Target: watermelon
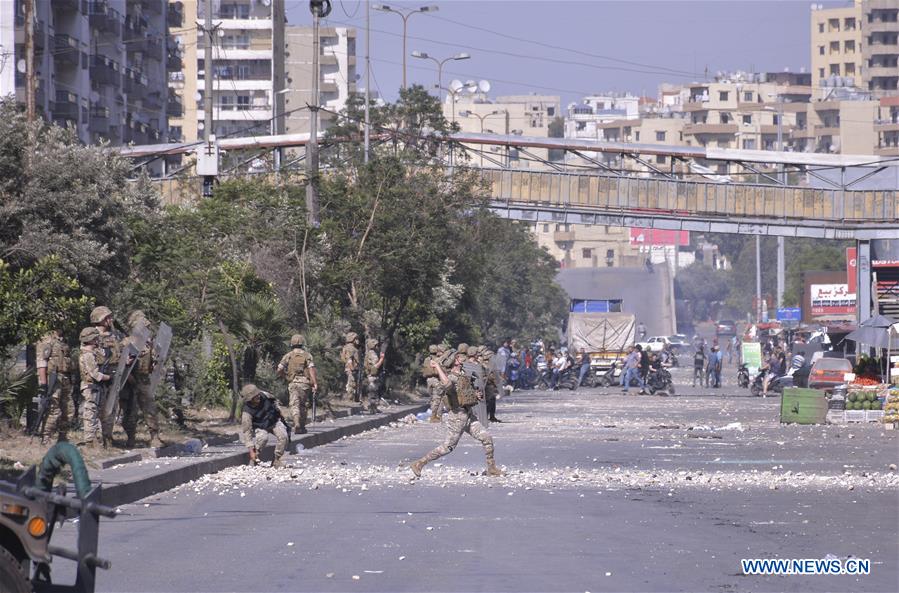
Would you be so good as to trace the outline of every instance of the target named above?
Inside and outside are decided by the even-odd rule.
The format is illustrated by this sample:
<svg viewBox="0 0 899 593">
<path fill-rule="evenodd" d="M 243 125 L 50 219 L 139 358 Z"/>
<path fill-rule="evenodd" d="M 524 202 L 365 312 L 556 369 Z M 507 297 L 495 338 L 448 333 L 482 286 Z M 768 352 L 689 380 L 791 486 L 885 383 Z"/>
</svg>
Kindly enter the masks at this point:
<svg viewBox="0 0 899 593">
<path fill-rule="evenodd" d="M 848 401 L 851 402 L 856 402 L 857 398 L 857 394 L 853 392 L 848 394 Z M 855 409 L 853 408 L 848 408 L 851 409 Z"/>
<path fill-rule="evenodd" d="M 871 402 L 869 401 L 864 401 L 866 402 L 862 402 L 862 408 L 863 410 L 867 410 L 871 409 Z"/>
<path fill-rule="evenodd" d="M 879 399 L 872 402 L 871 403 L 871 408 L 869 409 L 876 410 L 881 410 L 882 408 L 882 403 Z"/>
<path fill-rule="evenodd" d="M 868 392 L 866 393 L 867 401 L 869 402 L 873 402 L 876 398 L 877 400 L 876 394 L 873 392 Z"/>
</svg>

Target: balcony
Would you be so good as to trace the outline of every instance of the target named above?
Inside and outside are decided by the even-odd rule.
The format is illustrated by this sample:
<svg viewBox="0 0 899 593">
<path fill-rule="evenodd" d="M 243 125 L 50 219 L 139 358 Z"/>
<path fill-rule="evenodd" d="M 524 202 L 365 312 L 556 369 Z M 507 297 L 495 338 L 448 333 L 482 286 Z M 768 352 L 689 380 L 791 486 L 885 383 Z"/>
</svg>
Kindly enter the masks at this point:
<svg viewBox="0 0 899 593">
<path fill-rule="evenodd" d="M 177 95 L 170 93 L 168 97 L 167 104 L 167 114 L 172 117 L 182 117 L 184 112 L 183 107 L 182 101 Z"/>
<path fill-rule="evenodd" d="M 155 14 L 161 14 L 164 8 L 165 0 L 141 0 L 141 5 L 143 12 L 147 12 Z"/>
<path fill-rule="evenodd" d="M 92 82 L 96 82 L 100 84 L 118 86 L 121 84 L 121 68 L 118 62 L 106 56 L 98 55 L 93 55 L 91 60 L 90 71 L 90 77 Z"/>
<path fill-rule="evenodd" d="M 125 41 L 134 41 L 143 37 L 148 27 L 148 22 L 146 18 L 129 15 L 124 18 L 124 37 Z"/>
<path fill-rule="evenodd" d="M 320 92 L 325 93 L 338 93 L 338 86 L 336 82 L 326 81 L 322 81 L 320 88 Z"/>
<path fill-rule="evenodd" d="M 251 105 L 244 109 L 238 109 L 237 106 L 233 105 L 218 105 L 213 110 L 213 119 L 220 120 L 255 121 L 268 120 L 272 119 L 272 108 L 268 105 Z M 197 109 L 197 115 L 198 119 L 202 119 L 204 114 L 202 109 Z"/>
<path fill-rule="evenodd" d="M 868 78 L 896 78 L 899 74 L 899 65 L 888 66 L 886 65 L 875 65 L 867 68 L 867 74 Z"/>
<path fill-rule="evenodd" d="M 688 112 L 705 111 L 709 109 L 709 101 L 693 100 L 689 100 L 682 105 L 683 112 Z"/>
<path fill-rule="evenodd" d="M 122 21 L 123 21 L 121 13 L 109 6 L 107 0 L 99 0 L 87 2 L 87 11 L 91 27 L 102 33 L 117 36 L 121 34 Z"/>
<path fill-rule="evenodd" d="M 178 47 L 171 47 L 167 53 L 166 62 L 166 67 L 172 74 L 175 71 L 180 71 L 183 67 L 183 51 Z"/>
<path fill-rule="evenodd" d="M 553 238 L 554 242 L 559 243 L 573 242 L 575 239 L 575 233 L 572 231 L 553 231 Z"/>
<path fill-rule="evenodd" d="M 163 106 L 161 93 L 158 89 L 147 93 L 141 101 L 142 108 L 152 112 L 160 112 Z"/>
<path fill-rule="evenodd" d="M 801 128 L 795 128 L 790 131 L 789 137 L 795 139 L 806 139 L 815 137 L 813 130 L 807 127 L 803 127 Z"/>
<path fill-rule="evenodd" d="M 126 68 L 123 75 L 124 87 L 125 92 L 132 95 L 142 96 L 148 90 L 148 80 L 146 76 L 134 69 Z"/>
<path fill-rule="evenodd" d="M 81 53 L 79 49 L 79 42 L 70 36 L 65 34 L 58 34 L 53 36 L 53 55 L 55 60 L 59 63 L 65 63 L 77 65 L 80 63 L 80 59 Z"/>
<path fill-rule="evenodd" d="M 899 118 L 895 118 L 891 120 L 875 120 L 875 131 L 880 132 L 890 132 L 899 131 Z"/>
<path fill-rule="evenodd" d="M 874 147 L 874 154 L 880 156 L 899 156 L 899 145 L 893 144 L 895 145 L 889 146 L 885 145 L 880 147 Z"/>
<path fill-rule="evenodd" d="M 79 118 L 79 100 L 77 95 L 71 92 L 58 90 L 55 96 L 55 100 L 51 105 L 51 109 L 54 120 L 61 120 L 72 121 L 77 123 Z"/>
<path fill-rule="evenodd" d="M 180 2 L 177 2 L 168 4 L 167 15 L 167 23 L 170 28 L 179 28 L 183 26 L 184 20 L 183 4 Z"/>
<path fill-rule="evenodd" d="M 736 134 L 738 131 L 738 125 L 735 123 L 719 124 L 700 123 L 684 124 L 684 134 L 700 135 L 717 134 Z"/>
<path fill-rule="evenodd" d="M 97 103 L 91 105 L 90 116 L 90 127 L 92 132 L 101 133 L 106 133 L 109 131 L 110 123 L 110 112 L 109 108 Z"/>
<path fill-rule="evenodd" d="M 814 128 L 815 136 L 838 136 L 840 133 L 840 128 L 838 124 L 836 125 L 830 124 L 823 124 L 815 125 Z"/>
<path fill-rule="evenodd" d="M 899 21 L 883 21 L 875 20 L 867 24 L 869 31 L 873 33 L 895 33 L 899 32 Z"/>
</svg>

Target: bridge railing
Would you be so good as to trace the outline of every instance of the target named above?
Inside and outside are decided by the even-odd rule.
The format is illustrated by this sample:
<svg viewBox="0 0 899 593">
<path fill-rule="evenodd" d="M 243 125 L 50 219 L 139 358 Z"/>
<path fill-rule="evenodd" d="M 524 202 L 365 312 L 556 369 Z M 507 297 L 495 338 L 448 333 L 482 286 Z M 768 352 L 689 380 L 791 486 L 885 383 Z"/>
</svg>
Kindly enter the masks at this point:
<svg viewBox="0 0 899 593">
<path fill-rule="evenodd" d="M 481 171 L 489 183 L 493 200 L 525 204 L 576 207 L 592 207 L 633 212 L 660 211 L 676 213 L 683 217 L 722 217 L 765 218 L 849 222 L 899 220 L 899 191 L 865 191 L 803 188 L 756 184 L 739 184 L 638 178 L 590 174 L 496 170 L 485 170 Z"/>
</svg>

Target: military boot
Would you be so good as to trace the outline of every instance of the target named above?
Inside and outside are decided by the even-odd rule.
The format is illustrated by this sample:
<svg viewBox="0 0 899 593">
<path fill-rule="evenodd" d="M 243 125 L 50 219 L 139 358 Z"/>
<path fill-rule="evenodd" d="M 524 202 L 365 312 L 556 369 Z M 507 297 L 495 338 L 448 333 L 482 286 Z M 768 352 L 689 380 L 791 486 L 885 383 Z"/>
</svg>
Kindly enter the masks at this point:
<svg viewBox="0 0 899 593">
<path fill-rule="evenodd" d="M 165 447 L 165 442 L 160 439 L 158 431 L 152 431 L 150 441 L 150 447 Z"/>
<path fill-rule="evenodd" d="M 439 423 L 441 420 L 441 416 L 437 414 L 432 414 L 430 417 L 429 422 L 432 423 Z"/>
<path fill-rule="evenodd" d="M 102 437 L 102 448 L 104 449 L 108 449 L 112 448 L 114 444 L 111 436 L 106 436 Z"/>
<path fill-rule="evenodd" d="M 284 467 L 284 463 L 282 462 L 281 457 L 277 457 L 273 460 L 272 464 L 272 468 L 276 468 L 275 469 Z"/>
<path fill-rule="evenodd" d="M 136 445 L 136 438 L 134 434 L 128 434 L 125 446 L 126 449 L 133 449 Z"/>
<path fill-rule="evenodd" d="M 427 461 L 426 459 L 422 458 L 410 464 L 410 468 L 413 473 L 416 477 L 420 477 L 421 475 L 422 468 L 426 465 Z"/>
<path fill-rule="evenodd" d="M 502 470 L 497 467 L 493 459 L 487 459 L 487 468 L 485 472 L 487 476 L 503 476 L 506 474 Z"/>
</svg>

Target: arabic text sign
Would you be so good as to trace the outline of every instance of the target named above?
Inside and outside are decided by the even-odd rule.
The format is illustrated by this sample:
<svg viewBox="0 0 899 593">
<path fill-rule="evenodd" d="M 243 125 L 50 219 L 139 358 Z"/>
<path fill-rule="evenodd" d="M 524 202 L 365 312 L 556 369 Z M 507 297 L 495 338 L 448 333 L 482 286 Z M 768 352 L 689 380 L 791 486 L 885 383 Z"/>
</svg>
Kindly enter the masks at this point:
<svg viewBox="0 0 899 593">
<path fill-rule="evenodd" d="M 811 311 L 812 315 L 845 314 L 854 314 L 856 307 L 856 294 L 849 291 L 849 284 L 811 284 L 810 289 Z"/>
</svg>

